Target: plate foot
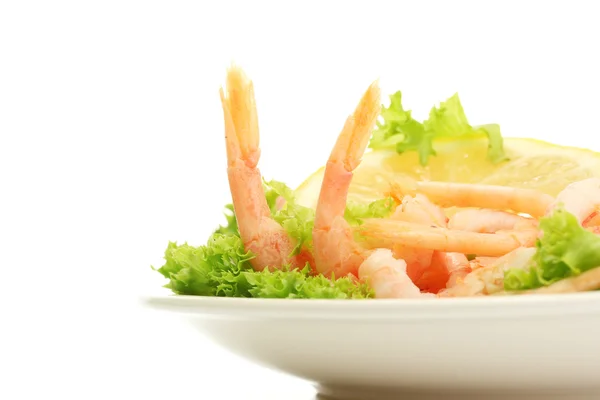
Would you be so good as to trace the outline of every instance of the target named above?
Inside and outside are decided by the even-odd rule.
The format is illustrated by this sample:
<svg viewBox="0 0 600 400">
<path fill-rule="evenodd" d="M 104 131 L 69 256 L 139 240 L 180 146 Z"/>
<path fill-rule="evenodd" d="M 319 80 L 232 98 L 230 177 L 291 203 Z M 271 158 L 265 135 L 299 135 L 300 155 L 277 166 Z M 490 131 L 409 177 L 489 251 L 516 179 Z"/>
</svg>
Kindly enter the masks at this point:
<svg viewBox="0 0 600 400">
<path fill-rule="evenodd" d="M 423 391 L 404 389 L 386 389 L 362 387 L 355 387 L 331 385 L 315 385 L 318 391 L 317 400 L 441 400 L 439 399 L 448 400 L 596 400 L 600 399 L 600 391 L 587 391 L 583 392 L 569 391 L 517 392 L 478 391 L 474 392 Z"/>
</svg>

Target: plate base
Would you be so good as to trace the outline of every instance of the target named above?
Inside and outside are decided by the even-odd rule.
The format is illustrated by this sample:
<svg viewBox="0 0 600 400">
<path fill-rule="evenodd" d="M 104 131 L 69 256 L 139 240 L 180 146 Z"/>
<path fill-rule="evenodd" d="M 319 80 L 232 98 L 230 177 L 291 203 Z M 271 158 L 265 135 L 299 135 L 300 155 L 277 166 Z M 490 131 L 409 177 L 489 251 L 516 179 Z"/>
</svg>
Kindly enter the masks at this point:
<svg viewBox="0 0 600 400">
<path fill-rule="evenodd" d="M 325 385 L 315 385 L 318 391 L 317 400 L 396 400 L 401 399 L 412 400 L 509 400 L 600 400 L 600 391 L 587 391 L 583 392 L 565 391 L 529 392 L 525 393 L 519 392 L 456 392 L 452 393 L 446 392 L 425 392 L 416 390 L 396 389 L 385 390 L 374 388 Z"/>
</svg>

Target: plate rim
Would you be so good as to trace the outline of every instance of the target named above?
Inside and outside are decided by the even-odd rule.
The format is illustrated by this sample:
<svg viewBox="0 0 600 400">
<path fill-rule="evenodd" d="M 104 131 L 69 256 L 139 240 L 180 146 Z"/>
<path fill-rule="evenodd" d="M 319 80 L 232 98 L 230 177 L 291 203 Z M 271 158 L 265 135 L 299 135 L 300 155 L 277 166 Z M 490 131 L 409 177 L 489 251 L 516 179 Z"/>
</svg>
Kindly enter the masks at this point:
<svg viewBox="0 0 600 400">
<path fill-rule="evenodd" d="M 424 320 L 437 319 L 442 320 L 455 319 L 495 319 L 532 318 L 554 316 L 568 318 L 577 316 L 595 314 L 600 318 L 600 291 L 565 294 L 556 294 L 509 296 L 490 296 L 435 299 L 363 299 L 359 300 L 337 299 L 278 299 L 256 298 L 235 298 L 171 294 L 167 295 L 147 295 L 140 298 L 144 306 L 159 310 L 209 317 L 213 316 L 239 318 L 266 317 L 273 319 L 312 319 L 359 320 Z"/>
</svg>

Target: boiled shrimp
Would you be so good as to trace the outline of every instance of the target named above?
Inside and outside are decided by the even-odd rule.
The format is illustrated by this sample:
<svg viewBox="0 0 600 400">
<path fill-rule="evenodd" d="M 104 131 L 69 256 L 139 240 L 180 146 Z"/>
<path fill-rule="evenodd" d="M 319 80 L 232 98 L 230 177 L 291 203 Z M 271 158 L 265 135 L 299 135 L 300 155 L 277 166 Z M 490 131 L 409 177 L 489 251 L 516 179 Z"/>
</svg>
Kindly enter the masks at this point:
<svg viewBox="0 0 600 400">
<path fill-rule="evenodd" d="M 421 296 L 420 290 L 406 274 L 406 261 L 394 258 L 390 249 L 377 249 L 371 252 L 354 240 L 354 232 L 344 218 L 344 214 L 349 186 L 353 175 L 353 170 L 357 167 L 364 152 L 377 117 L 380 111 L 380 95 L 378 86 L 375 82 L 368 89 L 354 113 L 347 121 L 334 146 L 325 169 L 323 182 L 316 209 L 313 242 L 316 270 L 325 275 L 345 276 L 350 274 L 369 281 L 378 298 L 401 297 L 414 297 Z"/>
<path fill-rule="evenodd" d="M 358 275 L 361 280 L 368 281 L 370 286 L 375 293 L 376 298 L 406 298 L 435 297 L 435 295 L 422 293 L 419 288 L 415 285 L 406 272 L 407 265 L 405 261 L 394 257 L 391 250 L 387 249 L 376 249 L 361 264 L 358 270 Z"/>
<path fill-rule="evenodd" d="M 353 175 L 353 170 L 357 167 L 364 152 L 377 117 L 380 111 L 380 90 L 375 82 L 368 89 L 352 116 L 347 121 L 334 146 L 325 169 L 323 182 L 316 209 L 313 233 L 313 244 L 316 270 L 325 275 L 346 276 L 356 276 L 369 283 L 377 298 L 395 298 L 420 297 L 421 293 L 419 289 L 406 274 L 406 261 L 394 258 L 390 249 L 377 249 L 369 251 L 354 240 L 354 232 L 344 218 L 344 214 L 349 186 Z"/>
<path fill-rule="evenodd" d="M 374 82 L 363 96 L 353 115 L 348 118 L 335 144 L 325 168 L 323 181 L 315 213 L 315 218 L 313 232 L 313 245 L 316 270 L 326 276 L 345 276 L 349 274 L 357 275 L 359 267 L 365 258 L 364 250 L 354 241 L 352 229 L 344 218 L 344 214 L 348 192 L 354 169 L 358 166 L 368 143 L 371 133 L 381 109 L 380 92 L 377 82 Z"/>
<path fill-rule="evenodd" d="M 537 237 L 537 232 L 533 230 L 499 232 L 492 234 L 453 230 L 445 228 L 422 226 L 424 225 L 389 219 L 366 219 L 360 227 L 356 228 L 360 235 L 368 238 L 374 246 L 381 242 L 381 246 L 398 243 L 411 247 L 467 254 L 475 254 L 483 256 L 502 256 L 520 247 L 530 247 L 534 245 Z"/>
<path fill-rule="evenodd" d="M 403 259 L 407 264 L 407 272 L 412 281 L 416 283 L 422 290 L 436 290 L 432 287 L 439 285 L 440 279 L 444 286 L 448 275 L 439 277 L 445 273 L 439 267 L 439 265 L 434 265 L 435 273 L 431 273 L 422 280 L 424 274 L 432 265 L 434 250 L 417 248 L 398 243 L 391 245 L 394 257 Z M 400 200 L 400 204 L 391 216 L 392 219 L 414 223 L 437 226 L 445 226 L 446 222 L 446 218 L 441 208 L 433 204 L 423 195 L 418 194 L 414 196 L 407 195 Z"/>
<path fill-rule="evenodd" d="M 535 253 L 535 248 L 525 248 L 521 247 L 495 260 L 483 258 L 474 260 L 479 263 L 487 264 L 467 275 L 462 283 L 442 293 L 441 296 L 465 296 L 498 294 L 503 292 L 504 272 L 509 268 L 526 268 Z M 546 215 L 550 214 L 559 206 L 564 206 L 565 210 L 573 214 L 583 226 L 592 224 L 600 208 L 600 178 L 590 178 L 569 185 L 559 193 L 554 201 L 547 207 Z M 562 280 L 544 288 L 520 292 L 524 294 L 564 293 L 580 291 L 593 290 L 600 287 L 600 272 L 592 270 L 579 276 Z M 536 226 L 529 221 L 524 222 L 515 217 L 507 217 L 499 218 L 499 214 L 487 220 L 495 228 L 514 228 L 519 224 L 531 228 Z M 464 229 L 469 220 L 462 221 L 460 215 L 454 224 Z M 478 222 L 470 222 L 473 227 Z"/>
<path fill-rule="evenodd" d="M 537 225 L 537 220 L 521 216 L 516 214 L 503 211 L 487 209 L 466 209 L 457 212 L 449 219 L 448 228 L 452 229 L 483 233 L 495 233 L 499 231 L 515 230 L 536 229 Z"/>
<path fill-rule="evenodd" d="M 464 254 L 453 252 L 442 252 L 444 253 L 439 253 L 442 258 L 442 262 L 445 266 L 448 272 L 448 279 L 445 288 L 451 288 L 461 283 L 472 270 L 471 265 Z"/>
<path fill-rule="evenodd" d="M 529 248 L 521 247 L 499 258 L 493 264 L 475 270 L 465 276 L 463 280 L 459 282 L 453 287 L 443 291 L 438 295 L 441 297 L 458 297 L 477 296 L 495 294 L 504 290 L 504 272 L 511 268 L 526 268 L 530 263 L 531 259 L 536 252 L 536 248 Z"/>
<path fill-rule="evenodd" d="M 272 218 L 264 193 L 261 174 L 257 166 L 260 157 L 258 121 L 254 93 L 253 84 L 239 67 L 233 66 L 228 70 L 225 93 L 222 87 L 220 93 L 224 115 L 228 170 L 228 177 L 233 204 L 241 238 L 247 251 L 251 251 L 256 256 L 250 262 L 254 269 L 261 271 L 267 267 L 280 268 L 285 265 L 296 267 L 302 267 L 312 259 L 307 250 L 301 250 L 299 254 L 293 255 L 296 244 L 287 234 L 281 225 Z"/>
<path fill-rule="evenodd" d="M 486 209 L 466 209 L 457 212 L 449 219 L 448 226 L 450 229 L 492 234 L 492 233 L 505 234 L 514 233 L 523 237 L 529 236 L 529 240 L 525 244 L 532 245 L 533 241 L 537 234 L 538 221 L 536 219 L 525 217 L 512 213 L 503 211 Z M 479 256 L 468 263 L 469 267 L 460 269 L 460 274 L 456 276 L 455 281 L 446 287 L 451 287 L 455 285 L 457 281 L 464 278 L 468 272 L 475 270 L 481 267 L 492 265 L 497 262 L 498 257 L 491 257 Z M 461 266 L 465 263 L 461 260 Z"/>
<path fill-rule="evenodd" d="M 467 258 L 461 253 L 450 253 L 421 248 L 415 248 L 401 243 L 397 243 L 392 246 L 394 257 L 403 259 L 407 264 L 407 272 L 412 281 L 422 290 L 433 293 L 437 293 L 441 289 L 453 284 L 470 271 Z M 428 198 L 420 193 L 413 196 L 404 196 L 391 218 L 407 222 L 422 224 L 427 226 L 446 227 L 448 220 L 440 207 L 430 202 Z"/>
<path fill-rule="evenodd" d="M 475 270 L 483 267 L 487 267 L 495 264 L 498 258 L 499 257 L 497 257 L 476 256 L 474 259 L 469 262 L 470 264 L 471 270 Z"/>
<path fill-rule="evenodd" d="M 590 178 L 576 182 L 570 184 L 558 194 L 555 200 L 548 208 L 548 213 L 550 213 L 560 205 L 564 206 L 564 209 L 574 215 L 582 225 L 588 225 L 595 220 L 596 215 L 600 210 L 600 178 Z"/>
<path fill-rule="evenodd" d="M 414 283 L 407 273 L 407 264 L 403 259 L 399 259 L 395 257 L 390 249 L 375 249 L 370 254 L 360 266 L 358 272 L 359 279 L 367 281 L 375 293 L 376 298 L 433 298 L 438 297 L 433 293 L 423 293 L 421 288 Z M 461 282 L 457 275 L 450 275 L 457 278 L 456 282 Z M 446 253 L 438 253 L 438 254 L 446 256 Z"/>
<path fill-rule="evenodd" d="M 441 208 L 432 203 L 427 197 L 421 194 L 417 194 L 413 196 L 407 195 L 402 198 L 401 203 L 395 210 L 391 217 L 391 218 L 408 222 L 426 224 L 432 226 L 445 227 L 447 223 L 448 219 Z"/>
<path fill-rule="evenodd" d="M 420 193 L 426 196 L 433 202 L 443 207 L 475 207 L 504 210 L 511 210 L 518 213 L 525 213 L 535 217 L 543 216 L 551 202 L 555 199 L 551 196 L 535 190 L 501 186 L 427 181 L 398 181 L 391 184 L 391 192 L 398 192 L 402 194 L 413 194 Z"/>
</svg>

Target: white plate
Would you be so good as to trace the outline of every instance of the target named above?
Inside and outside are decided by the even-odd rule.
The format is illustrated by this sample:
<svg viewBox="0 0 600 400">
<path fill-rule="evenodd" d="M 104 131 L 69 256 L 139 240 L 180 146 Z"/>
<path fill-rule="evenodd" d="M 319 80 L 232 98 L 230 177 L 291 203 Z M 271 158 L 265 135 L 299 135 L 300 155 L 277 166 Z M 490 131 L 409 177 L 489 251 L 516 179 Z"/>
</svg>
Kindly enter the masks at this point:
<svg viewBox="0 0 600 400">
<path fill-rule="evenodd" d="M 500 395 L 534 393 L 548 398 L 548 394 L 567 394 L 566 398 L 600 398 L 600 292 L 561 295 L 412 300 L 294 300 L 223 298 L 187 296 L 157 296 L 144 299 L 150 306 L 185 314 L 187 319 L 205 335 L 218 344 L 257 363 L 309 380 L 319 385 L 322 392 L 337 398 L 375 398 L 374 391 L 391 393 L 412 392 L 411 396 L 430 394 L 434 398 L 441 392 L 462 398 L 470 394 Z"/>
</svg>

